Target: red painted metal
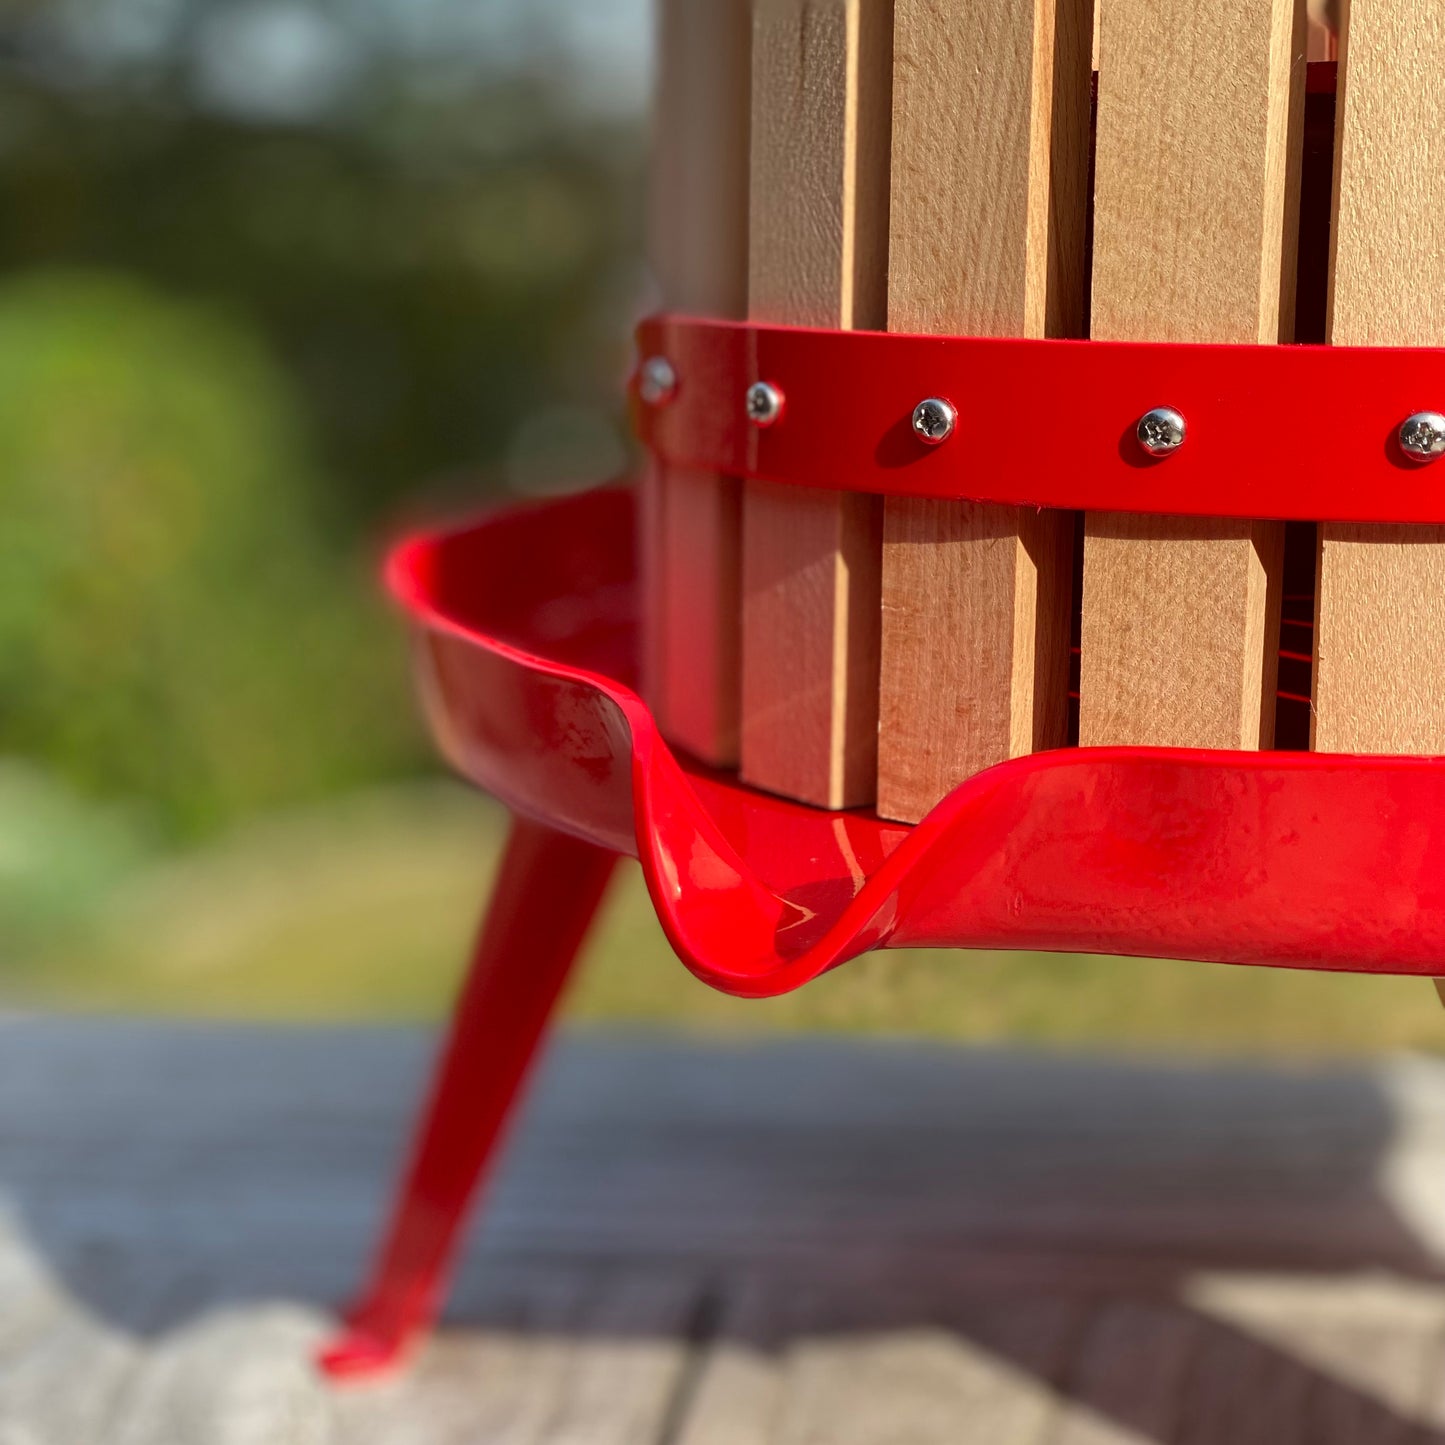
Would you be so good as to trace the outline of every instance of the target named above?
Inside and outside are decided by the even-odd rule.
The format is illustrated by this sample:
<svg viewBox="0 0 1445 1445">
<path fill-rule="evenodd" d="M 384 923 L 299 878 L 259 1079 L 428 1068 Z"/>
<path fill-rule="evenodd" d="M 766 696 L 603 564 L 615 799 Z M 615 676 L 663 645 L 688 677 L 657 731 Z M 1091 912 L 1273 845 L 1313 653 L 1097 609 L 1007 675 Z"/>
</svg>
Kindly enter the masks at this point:
<svg viewBox="0 0 1445 1445">
<path fill-rule="evenodd" d="M 500 515 L 471 528 L 409 541 L 391 559 L 390 585 L 416 622 L 422 694 L 438 741 L 455 768 L 516 811 L 608 850 L 638 855 L 663 927 L 683 962 L 708 984 L 742 996 L 777 995 L 873 947 L 936 946 L 1045 949 L 1432 976 L 1445 958 L 1445 761 L 1289 753 L 1218 753 L 1152 749 L 1066 749 L 1013 760 L 967 780 L 913 829 L 862 812 L 827 813 L 756 792 L 672 754 L 636 693 L 632 496 L 616 489 Z"/>
<path fill-rule="evenodd" d="M 373 1279 L 339 1337 L 323 1348 L 318 1364 L 332 1379 L 371 1377 L 399 1363 L 418 1336 L 433 1324 L 459 1237 L 486 1170 L 495 1157 L 513 1105 L 614 866 L 617 855 L 532 821 L 518 821 L 514 827 L 421 1123 L 412 1160 L 402 1182 L 387 1235 L 375 1264 Z"/>
<path fill-rule="evenodd" d="M 641 356 L 666 355 L 680 378 L 671 402 L 650 408 L 634 397 L 634 417 L 643 442 L 668 463 L 812 487 L 1070 509 L 1324 521 L 1445 523 L 1445 463 L 1422 466 L 1401 454 L 1395 434 L 1411 412 L 1445 409 L 1445 349 L 1336 348 L 1321 346 L 1225 346 L 921 336 L 764 326 L 665 316 L 643 322 L 637 336 Z M 1134 428 L 1144 411 L 1165 404 L 1183 412 L 1189 439 L 1177 455 L 1151 460 L 1137 445 Z M 936 449 L 921 445 L 909 427 L 913 406 L 930 395 L 951 400 L 960 414 L 954 436 Z M 764 431 L 747 425 L 743 410 L 745 388 L 759 378 L 777 386 L 787 400 L 783 419 Z"/>
</svg>

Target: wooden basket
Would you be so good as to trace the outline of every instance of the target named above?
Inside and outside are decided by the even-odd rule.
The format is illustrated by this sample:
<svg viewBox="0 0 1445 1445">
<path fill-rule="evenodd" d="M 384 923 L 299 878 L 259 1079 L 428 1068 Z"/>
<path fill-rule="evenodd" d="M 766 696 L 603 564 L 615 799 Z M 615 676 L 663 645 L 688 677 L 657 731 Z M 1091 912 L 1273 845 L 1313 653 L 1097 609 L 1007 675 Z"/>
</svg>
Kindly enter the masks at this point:
<svg viewBox="0 0 1445 1445">
<path fill-rule="evenodd" d="M 1356 0 L 1343 18 L 1339 63 L 1308 67 L 1305 0 L 1098 0 L 1002 0 L 663 0 L 653 253 L 668 310 L 849 331 L 1188 344 L 1428 347 L 1445 338 L 1445 222 L 1434 155 L 1445 130 L 1445 10 L 1408 0 Z M 1053 448 L 1061 472 L 1088 439 L 1048 425 L 1057 394 L 986 422 L 1002 435 L 979 447 L 977 397 L 952 395 L 951 486 L 868 490 L 866 455 L 841 455 L 813 396 L 807 437 L 797 396 L 758 447 L 818 447 L 840 470 L 835 489 L 739 465 L 706 438 L 742 424 L 743 393 L 660 354 L 645 403 L 653 410 L 703 398 L 727 420 L 687 412 L 697 441 L 656 449 L 645 487 L 643 552 L 648 580 L 647 695 L 670 741 L 752 785 L 825 808 L 874 807 L 885 818 L 916 822 L 965 779 L 1007 758 L 1067 744 L 1445 754 L 1445 693 L 1434 673 L 1445 628 L 1445 533 L 1427 507 L 1401 513 L 1390 492 L 1435 482 L 1400 449 L 1360 465 L 1356 493 L 1381 497 L 1379 508 L 1287 511 L 1262 485 L 1259 512 L 1095 504 L 1089 487 L 1055 483 L 1044 507 L 1020 505 L 1002 446 L 1011 430 L 1023 457 Z M 1340 371 L 1321 371 L 1322 393 L 1234 395 L 1230 458 L 1213 449 L 1201 403 L 1184 416 L 1179 457 L 1152 472 L 1166 497 L 1208 455 L 1222 494 L 1252 459 L 1248 420 L 1272 457 L 1293 437 L 1324 453 L 1360 414 Z M 1389 436 L 1413 413 L 1445 408 L 1445 389 L 1401 400 Z M 1307 492 L 1314 480 L 1302 462 L 1289 480 Z"/>
</svg>

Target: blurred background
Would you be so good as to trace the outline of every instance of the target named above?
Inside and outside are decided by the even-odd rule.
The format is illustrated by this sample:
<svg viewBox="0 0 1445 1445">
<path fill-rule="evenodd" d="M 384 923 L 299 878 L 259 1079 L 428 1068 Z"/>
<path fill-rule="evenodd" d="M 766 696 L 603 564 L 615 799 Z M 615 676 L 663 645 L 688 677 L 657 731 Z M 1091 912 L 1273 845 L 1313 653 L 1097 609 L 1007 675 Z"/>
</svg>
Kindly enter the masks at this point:
<svg viewBox="0 0 1445 1445">
<path fill-rule="evenodd" d="M 641 243 L 651 36 L 648 0 L 10 0 L 0 5 L 0 893 L 0 1004 L 275 1018 L 432 1018 L 448 1004 L 504 826 L 496 808 L 442 778 L 413 719 L 401 631 L 375 581 L 384 542 L 406 524 L 510 496 L 563 491 L 617 474 L 630 456 L 620 401 L 632 323 L 650 304 Z M 871 1028 L 964 1038 L 1359 1054 L 1387 1046 L 1445 1047 L 1445 1018 L 1427 984 L 1082 958 L 886 954 L 860 961 L 784 1001 L 738 1004 L 697 985 L 666 950 L 633 868 L 625 874 L 570 1005 L 575 1016 L 736 1029 Z"/>
</svg>

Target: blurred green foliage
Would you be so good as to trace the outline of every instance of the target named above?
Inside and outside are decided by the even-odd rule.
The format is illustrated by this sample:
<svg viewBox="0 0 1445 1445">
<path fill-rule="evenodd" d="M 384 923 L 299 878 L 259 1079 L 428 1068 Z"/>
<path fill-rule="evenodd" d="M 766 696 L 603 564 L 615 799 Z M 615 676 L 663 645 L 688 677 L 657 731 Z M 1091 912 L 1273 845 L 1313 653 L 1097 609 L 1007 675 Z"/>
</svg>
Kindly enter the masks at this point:
<svg viewBox="0 0 1445 1445">
<path fill-rule="evenodd" d="M 401 56 L 376 66 L 347 108 L 307 124 L 258 124 L 196 108 L 179 77 L 162 72 L 145 87 L 48 83 L 23 70 L 4 76 L 0 144 L 0 274 L 59 264 L 124 270 L 177 295 L 223 306 L 264 335 L 314 432 L 332 526 L 357 534 L 444 475 L 456 500 L 476 487 L 475 475 L 495 477 L 521 421 L 544 403 L 605 407 L 621 433 L 620 385 L 640 296 L 641 125 L 632 120 L 578 122 L 554 86 L 523 73 L 444 89 L 419 85 Z"/>
<path fill-rule="evenodd" d="M 501 487 L 520 438 L 548 435 L 547 414 L 597 416 L 616 456 L 629 319 L 639 306 L 640 126 L 634 118 L 580 120 L 568 107 L 564 77 L 473 64 L 438 80 L 402 51 L 374 45 L 336 103 L 281 115 L 228 109 L 197 87 L 207 32 L 230 13 L 293 28 L 304 11 L 334 27 L 365 23 L 364 8 L 171 3 L 167 31 L 140 69 L 85 46 L 114 16 L 61 0 L 0 8 L 0 526 L 7 543 L 0 578 L 0 763 L 29 760 L 0 800 L 0 920 L 49 916 L 45 837 L 79 839 L 74 811 L 98 800 L 97 839 L 122 815 L 151 843 L 183 842 L 260 812 L 415 770 L 426 755 L 410 715 L 400 629 L 381 606 L 375 574 L 381 539 L 410 514 L 468 503 Z M 71 878 L 76 898 L 127 849 L 107 845 Z M 126 7 L 144 30 L 147 6 Z"/>
<path fill-rule="evenodd" d="M 261 807 L 361 780 L 396 765 L 403 753 L 394 675 L 377 665 L 390 630 L 369 599 L 369 582 L 328 539 L 317 504 L 317 471 L 293 394 L 250 331 L 216 313 L 162 298 L 130 279 L 63 273 L 32 274 L 0 287 L 0 508 L 8 544 L 0 599 L 0 751 L 40 758 L 87 792 L 145 798 L 168 829 L 191 832 Z"/>
<path fill-rule="evenodd" d="M 46 769 L 12 758 L 0 760 L 0 955 L 10 970 L 27 959 L 40 959 L 44 950 L 59 940 L 71 940 L 88 930 L 94 911 L 151 864 L 157 837 L 144 818 L 123 805 L 102 806 L 75 794 Z"/>
</svg>

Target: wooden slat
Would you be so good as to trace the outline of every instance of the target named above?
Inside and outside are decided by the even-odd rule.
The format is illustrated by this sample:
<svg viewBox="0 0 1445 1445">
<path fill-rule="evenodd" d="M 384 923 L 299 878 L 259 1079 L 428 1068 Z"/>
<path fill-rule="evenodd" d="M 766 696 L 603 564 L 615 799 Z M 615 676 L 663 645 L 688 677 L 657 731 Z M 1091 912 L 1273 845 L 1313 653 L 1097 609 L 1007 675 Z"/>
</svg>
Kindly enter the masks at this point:
<svg viewBox="0 0 1445 1445">
<path fill-rule="evenodd" d="M 1102 0 L 1091 335 L 1100 339 L 1265 343 L 1291 338 L 1303 102 L 1304 0 Z M 1272 743 L 1283 527 L 1275 523 L 1091 516 L 1086 521 L 1082 632 L 1081 743 L 1254 748 Z M 1152 471 L 1162 495 L 1168 495 L 1168 461 Z M 1138 397 L 1140 413 L 1170 397 Z"/>
<path fill-rule="evenodd" d="M 739 319 L 746 311 L 751 14 L 748 0 L 661 0 L 658 15 L 656 130 L 652 174 L 650 256 L 664 307 Z M 688 469 L 654 467 L 644 483 L 644 542 L 649 562 L 645 690 L 668 739 L 717 766 L 737 762 L 740 628 L 739 567 L 741 488 L 736 479 Z"/>
<path fill-rule="evenodd" d="M 1445 42 L 1445 9 L 1411 0 L 1364 0 L 1346 8 L 1339 74 L 1334 240 L 1328 337 L 1336 345 L 1440 345 L 1445 335 L 1445 182 L 1440 169 L 1440 142 L 1445 133 L 1445 73 L 1439 58 Z M 1322 529 L 1317 596 L 1314 746 L 1324 752 L 1445 753 L 1445 691 L 1439 680 L 1445 625 L 1445 529 L 1324 525 Z M 1445 408 L 1445 400 L 1421 398 L 1419 407 Z"/>
<path fill-rule="evenodd" d="M 749 312 L 757 320 L 851 328 L 882 328 L 885 310 L 892 0 L 757 0 L 754 31 L 751 235 Z M 861 806 L 873 797 L 876 769 L 881 506 L 876 498 L 748 483 L 743 506 L 742 774 L 746 781 L 819 806 Z"/>
<path fill-rule="evenodd" d="M 898 0 L 896 11 L 888 318 L 890 330 L 984 335 L 1065 336 L 1082 333 L 1092 0 Z M 962 779 L 1008 757 L 1065 743 L 1067 734 L 1068 631 L 1074 516 L 1028 509 L 899 498 L 885 503 L 878 807 L 888 817 L 915 822 Z M 957 397 L 964 433 L 952 444 L 967 445 L 968 397 Z"/>
</svg>

